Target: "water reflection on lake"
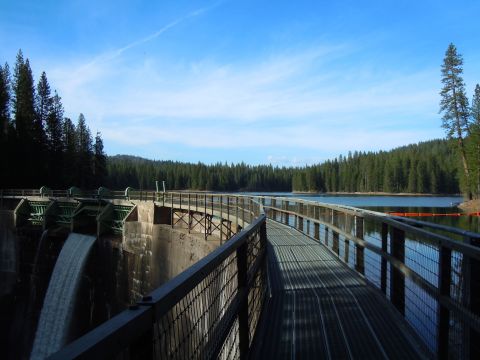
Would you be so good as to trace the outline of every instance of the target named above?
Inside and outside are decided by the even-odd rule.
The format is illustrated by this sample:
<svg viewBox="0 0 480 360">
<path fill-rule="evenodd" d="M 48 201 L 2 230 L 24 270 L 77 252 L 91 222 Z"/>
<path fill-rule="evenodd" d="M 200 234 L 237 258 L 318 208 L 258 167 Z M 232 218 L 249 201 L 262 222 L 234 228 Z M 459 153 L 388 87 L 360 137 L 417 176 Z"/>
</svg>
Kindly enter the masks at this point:
<svg viewBox="0 0 480 360">
<path fill-rule="evenodd" d="M 280 193 L 266 193 L 267 196 L 274 196 L 291 197 L 331 204 L 351 206 L 374 211 L 386 213 L 394 212 L 409 213 L 424 213 L 441 214 L 462 213 L 462 211 L 456 206 L 463 201 L 462 196 L 393 196 L 371 195 L 330 195 L 308 194 Z M 480 226 L 479 217 L 475 216 L 464 216 L 443 216 L 411 217 L 414 219 L 455 227 L 475 232 L 480 232 Z M 250 194 L 260 195 L 260 193 L 245 193 Z"/>
</svg>

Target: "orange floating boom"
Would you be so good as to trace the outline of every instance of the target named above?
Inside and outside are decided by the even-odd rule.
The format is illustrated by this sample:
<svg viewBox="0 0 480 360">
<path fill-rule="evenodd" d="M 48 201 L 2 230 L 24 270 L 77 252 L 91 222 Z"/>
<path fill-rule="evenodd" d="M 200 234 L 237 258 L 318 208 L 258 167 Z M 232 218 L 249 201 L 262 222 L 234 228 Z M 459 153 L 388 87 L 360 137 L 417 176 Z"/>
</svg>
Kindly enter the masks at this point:
<svg viewBox="0 0 480 360">
<path fill-rule="evenodd" d="M 470 216 L 480 216 L 480 212 L 468 213 L 412 213 L 392 212 L 388 212 L 389 215 L 405 217 L 436 217 L 445 216 L 451 217 Z"/>
</svg>

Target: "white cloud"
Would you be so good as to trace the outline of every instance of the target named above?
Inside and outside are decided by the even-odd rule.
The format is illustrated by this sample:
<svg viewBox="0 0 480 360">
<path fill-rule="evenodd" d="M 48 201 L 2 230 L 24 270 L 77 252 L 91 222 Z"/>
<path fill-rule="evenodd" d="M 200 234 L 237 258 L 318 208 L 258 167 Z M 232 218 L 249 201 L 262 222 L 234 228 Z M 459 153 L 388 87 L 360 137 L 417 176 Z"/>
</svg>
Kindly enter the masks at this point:
<svg viewBox="0 0 480 360">
<path fill-rule="evenodd" d="M 142 46 L 189 16 L 197 16 L 193 14 L 171 23 L 155 33 L 117 50 L 81 64 L 62 65 L 48 70 L 49 77 L 56 84 L 70 114 L 85 113 L 93 129 L 101 131 L 105 139 L 120 144 L 139 147 L 160 143 L 175 144 L 198 148 L 227 149 L 251 147 L 274 148 L 288 147 L 323 152 L 343 153 L 348 150 L 371 150 L 388 148 L 430 138 L 432 134 L 414 124 L 420 120 L 431 120 L 437 106 L 437 92 L 431 89 L 436 85 L 437 70 L 406 74 L 371 70 L 371 64 L 336 63 L 352 51 L 348 46 L 322 46 L 278 54 L 246 63 L 221 63 L 212 60 L 167 64 L 159 58 L 138 58 L 129 56 L 128 48 Z M 407 131 L 403 130 L 407 125 L 412 127 Z M 297 161 L 292 157 L 287 162 Z"/>
</svg>

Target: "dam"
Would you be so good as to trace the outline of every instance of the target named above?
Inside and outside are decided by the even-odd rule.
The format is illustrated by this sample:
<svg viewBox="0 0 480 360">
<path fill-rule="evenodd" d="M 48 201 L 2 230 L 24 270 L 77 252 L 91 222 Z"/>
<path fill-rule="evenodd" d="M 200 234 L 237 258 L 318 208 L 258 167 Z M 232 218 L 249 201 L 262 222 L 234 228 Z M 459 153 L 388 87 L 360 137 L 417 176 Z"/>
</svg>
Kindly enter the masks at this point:
<svg viewBox="0 0 480 360">
<path fill-rule="evenodd" d="M 92 315 L 89 321 L 73 321 L 75 332 L 71 329 L 61 349 L 48 355 L 53 359 L 78 358 L 273 358 L 478 358 L 480 326 L 479 288 L 480 235 L 443 226 L 344 206 L 331 205 L 291 198 L 227 194 L 124 191 L 116 192 L 101 188 L 94 192 L 37 190 L 2 190 L 0 197 L 5 219 L 1 229 L 9 245 L 2 245 L 2 259 L 6 259 L 22 245 L 33 241 L 20 240 L 28 232 L 37 235 L 35 251 L 43 246 L 51 272 L 69 233 L 85 234 L 95 239 L 84 272 L 85 284 L 79 286 L 75 312 Z M 2 260 L 2 279 L 12 279 L 19 265 Z M 46 230 L 52 246 L 45 246 L 40 240 Z M 11 282 L 6 281 L 2 295 L 14 291 Z M 39 270 L 31 271 L 23 277 L 30 281 Z M 23 327 L 37 327 L 34 320 Z"/>
</svg>

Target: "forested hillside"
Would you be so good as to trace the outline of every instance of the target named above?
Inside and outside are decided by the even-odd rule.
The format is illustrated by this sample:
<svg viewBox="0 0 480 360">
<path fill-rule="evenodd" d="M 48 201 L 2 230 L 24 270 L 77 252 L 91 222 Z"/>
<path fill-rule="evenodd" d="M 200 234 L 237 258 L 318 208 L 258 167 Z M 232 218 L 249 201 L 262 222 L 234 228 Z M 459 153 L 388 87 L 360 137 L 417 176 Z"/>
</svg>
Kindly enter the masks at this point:
<svg viewBox="0 0 480 360">
<path fill-rule="evenodd" d="M 458 161 L 455 152 L 446 140 L 434 140 L 413 145 L 404 146 L 387 152 L 355 153 L 298 171 L 293 176 L 292 187 L 294 191 L 352 192 L 380 192 L 437 193 L 456 193 L 460 192 L 457 174 Z"/>
<path fill-rule="evenodd" d="M 480 196 L 480 85 L 476 86 L 471 108 L 466 98 L 461 72 L 461 58 L 451 43 L 442 70 L 444 75 L 441 108 L 444 114 L 443 119 L 449 140 L 435 140 L 401 147 L 390 151 L 370 152 L 356 152 L 316 165 L 304 167 L 275 167 L 271 165 L 224 164 L 220 163 L 212 165 L 150 160 L 126 155 L 119 155 L 106 158 L 100 133 L 93 138 L 82 113 L 75 124 L 65 116 L 60 94 L 51 91 L 45 71 L 41 75 L 35 84 L 29 61 L 19 50 L 12 75 L 8 63 L 0 68 L 0 188 L 39 187 L 43 185 L 54 188 L 67 188 L 74 185 L 83 188 L 94 188 L 103 185 L 113 189 L 122 189 L 130 186 L 139 189 L 154 189 L 156 180 L 165 180 L 168 190 L 262 191 L 343 192 L 439 193 L 447 194 L 463 192 L 468 198 Z M 452 110 L 463 105 L 462 119 Z M 457 76 L 454 85 L 450 84 L 453 75 Z M 453 96 L 459 92 L 463 94 L 460 98 Z"/>
<path fill-rule="evenodd" d="M 94 139 L 84 117 L 81 113 L 76 123 L 64 116 L 64 109 L 59 95 L 56 90 L 52 93 L 45 71 L 35 83 L 29 60 L 24 58 L 23 53 L 19 50 L 12 77 L 8 63 L 0 67 L 0 188 L 38 188 L 44 185 L 54 188 L 66 188 L 74 185 L 84 188 L 94 188 L 103 184 L 106 173 L 106 159 L 103 149 L 103 141 L 99 132 Z"/>
<path fill-rule="evenodd" d="M 167 161 L 155 161 L 129 156 L 114 156 L 107 159 L 108 178 L 106 186 L 117 189 L 132 186 L 139 189 L 154 189 L 155 180 L 165 180 L 168 189 L 180 189 L 231 191 L 311 191 L 334 192 L 399 192 L 422 193 L 459 193 L 459 186 L 457 176 L 457 161 L 454 152 L 446 140 L 434 140 L 414 145 L 409 145 L 386 152 L 354 153 L 310 167 L 292 168 L 265 166 L 251 166 L 244 164 L 231 165 L 225 164 L 206 165 L 201 163 L 196 164 Z"/>
</svg>

